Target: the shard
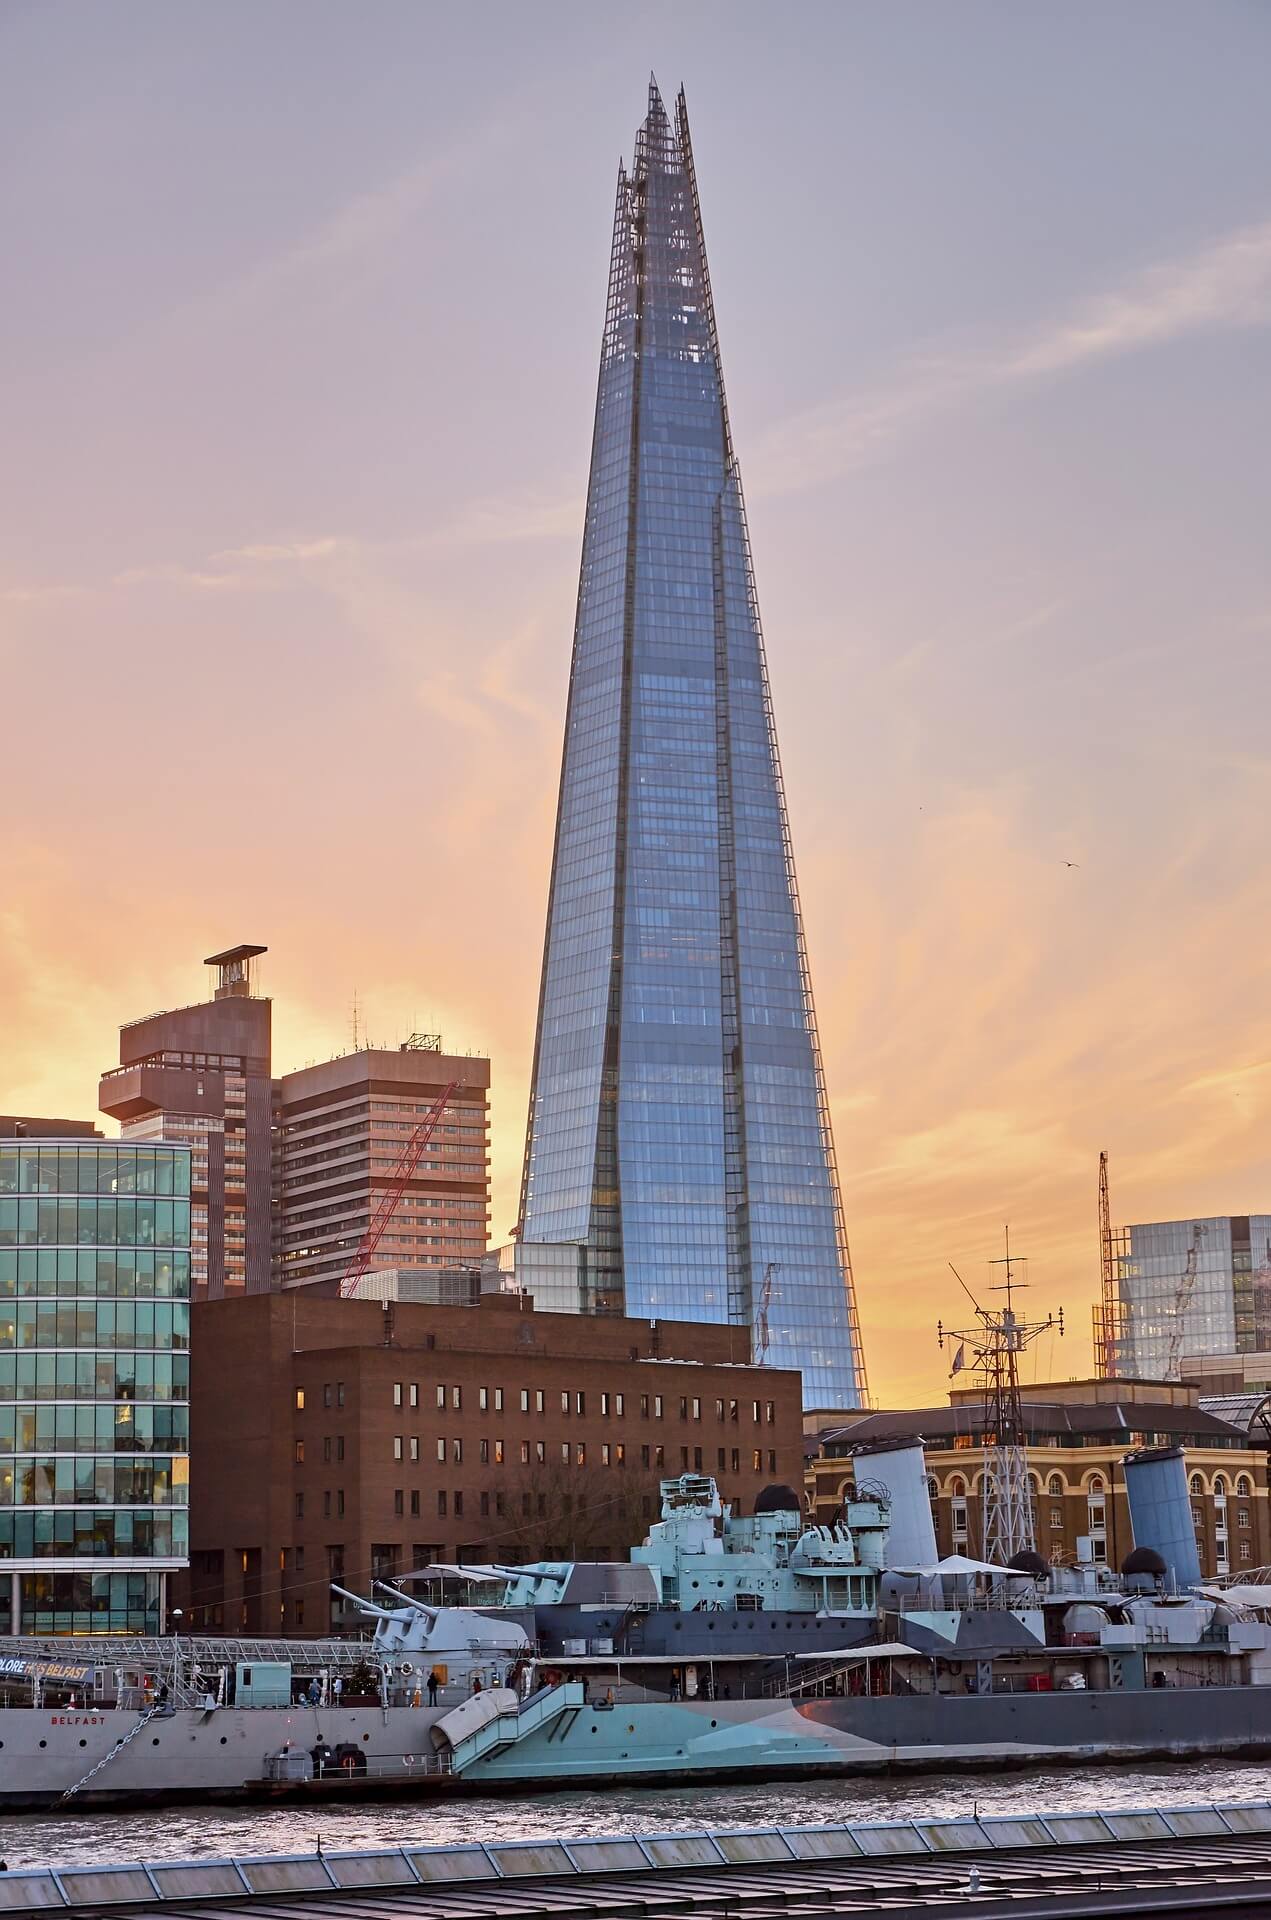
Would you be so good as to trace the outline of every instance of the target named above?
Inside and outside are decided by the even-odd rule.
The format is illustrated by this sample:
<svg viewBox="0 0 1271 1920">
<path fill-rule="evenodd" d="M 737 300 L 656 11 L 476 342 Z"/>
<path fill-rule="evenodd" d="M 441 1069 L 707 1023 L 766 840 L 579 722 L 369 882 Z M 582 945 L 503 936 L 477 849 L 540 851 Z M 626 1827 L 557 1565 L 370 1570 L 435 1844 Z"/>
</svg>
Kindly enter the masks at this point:
<svg viewBox="0 0 1271 1920">
<path fill-rule="evenodd" d="M 808 1407 L 853 1407 L 864 1393 L 861 1349 L 737 461 L 731 439 L 684 96 L 671 119 L 654 82 L 630 170 L 620 169 L 595 421 L 524 1170 L 519 1258 L 543 1307 L 730 1322 L 748 1330 L 738 1355 L 801 1368 Z"/>
</svg>

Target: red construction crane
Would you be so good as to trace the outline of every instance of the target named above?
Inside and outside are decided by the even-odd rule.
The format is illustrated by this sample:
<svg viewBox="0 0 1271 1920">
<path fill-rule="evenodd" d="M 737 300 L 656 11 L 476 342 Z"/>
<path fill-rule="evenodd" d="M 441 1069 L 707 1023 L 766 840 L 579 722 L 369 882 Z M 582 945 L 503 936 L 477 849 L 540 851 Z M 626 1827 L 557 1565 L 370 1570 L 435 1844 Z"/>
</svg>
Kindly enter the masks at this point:
<svg viewBox="0 0 1271 1920">
<path fill-rule="evenodd" d="M 359 1279 L 366 1273 L 380 1241 L 452 1096 L 460 1083 L 452 1082 L 446 1088 L 416 1128 L 405 1145 L 388 1184 L 382 1192 L 379 1204 L 341 1281 L 339 1291 L 341 1297 L 350 1297 L 355 1293 Z"/>
</svg>

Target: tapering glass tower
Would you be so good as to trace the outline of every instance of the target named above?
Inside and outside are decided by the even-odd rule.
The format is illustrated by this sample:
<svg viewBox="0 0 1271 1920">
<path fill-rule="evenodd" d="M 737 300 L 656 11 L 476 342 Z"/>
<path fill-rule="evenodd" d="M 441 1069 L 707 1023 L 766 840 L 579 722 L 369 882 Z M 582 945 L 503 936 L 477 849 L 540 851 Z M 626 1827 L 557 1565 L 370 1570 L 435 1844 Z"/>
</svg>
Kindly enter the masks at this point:
<svg viewBox="0 0 1271 1920">
<path fill-rule="evenodd" d="M 732 448 L 683 92 L 672 122 L 654 82 L 630 172 L 620 169 L 592 454 L 522 1193 L 521 1245 L 541 1304 L 583 1311 L 726 1321 L 747 1327 L 772 1364 L 800 1366 L 808 1406 L 857 1405 L 864 1372 L 737 462 Z"/>
</svg>

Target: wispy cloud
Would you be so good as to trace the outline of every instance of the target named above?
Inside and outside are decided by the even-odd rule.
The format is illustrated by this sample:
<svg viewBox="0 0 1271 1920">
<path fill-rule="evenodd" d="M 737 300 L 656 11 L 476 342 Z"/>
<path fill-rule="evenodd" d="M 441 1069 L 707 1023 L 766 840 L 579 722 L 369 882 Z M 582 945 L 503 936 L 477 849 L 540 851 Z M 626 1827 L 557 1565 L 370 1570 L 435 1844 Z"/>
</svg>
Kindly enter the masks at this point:
<svg viewBox="0 0 1271 1920">
<path fill-rule="evenodd" d="M 857 469 L 888 450 L 906 434 L 982 395 L 1075 372 L 1087 365 L 1221 329 L 1260 326 L 1271 320 L 1271 221 L 1236 230 L 1187 257 L 1156 264 L 1117 287 L 1080 300 L 1063 318 L 1037 329 L 1031 337 L 968 351 L 934 352 L 913 357 L 888 380 L 784 421 L 755 452 L 750 464 L 764 493 L 790 492 Z"/>
</svg>

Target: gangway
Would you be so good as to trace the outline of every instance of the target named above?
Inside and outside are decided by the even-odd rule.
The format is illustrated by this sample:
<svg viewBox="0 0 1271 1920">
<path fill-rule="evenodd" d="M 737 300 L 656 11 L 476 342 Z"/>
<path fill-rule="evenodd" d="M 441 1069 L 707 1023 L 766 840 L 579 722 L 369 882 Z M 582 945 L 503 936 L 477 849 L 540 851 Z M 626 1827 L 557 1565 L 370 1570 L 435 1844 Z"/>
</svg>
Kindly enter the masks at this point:
<svg viewBox="0 0 1271 1920">
<path fill-rule="evenodd" d="M 512 1689 L 499 1688 L 468 1699 L 436 1721 L 430 1730 L 435 1748 L 450 1750 L 450 1771 L 461 1775 L 477 1761 L 516 1744 L 554 1722 L 562 1722 L 548 1738 L 565 1733 L 586 1705 L 586 1683 L 568 1680 L 542 1690 L 520 1705 Z"/>
</svg>

